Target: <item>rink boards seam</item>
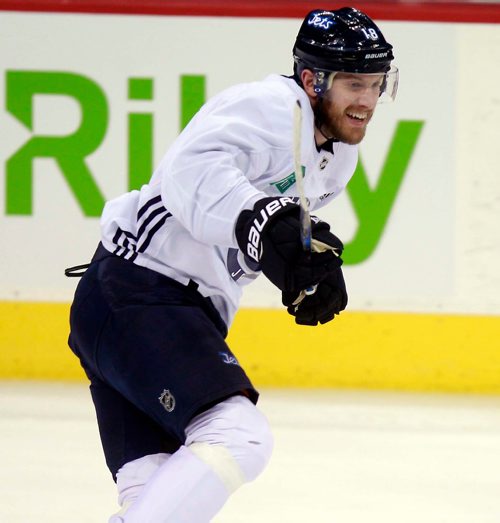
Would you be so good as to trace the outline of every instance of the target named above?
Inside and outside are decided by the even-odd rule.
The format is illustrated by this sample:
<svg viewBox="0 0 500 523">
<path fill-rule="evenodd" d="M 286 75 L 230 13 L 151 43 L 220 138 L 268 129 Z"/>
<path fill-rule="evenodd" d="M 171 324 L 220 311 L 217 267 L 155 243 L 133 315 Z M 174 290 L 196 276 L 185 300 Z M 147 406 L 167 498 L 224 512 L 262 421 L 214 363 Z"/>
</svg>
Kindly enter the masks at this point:
<svg viewBox="0 0 500 523">
<path fill-rule="evenodd" d="M 346 312 L 329 324 L 313 328 L 296 326 L 285 311 L 270 309 L 242 309 L 237 315 L 227 342 L 257 387 L 317 387 L 489 393 L 500 393 L 500 352 L 497 348 L 497 341 L 500 337 L 500 317 L 490 316 L 364 312 Z M 55 303 L 0 302 L 0 379 L 84 380 L 85 376 L 67 345 L 69 304 Z"/>
</svg>

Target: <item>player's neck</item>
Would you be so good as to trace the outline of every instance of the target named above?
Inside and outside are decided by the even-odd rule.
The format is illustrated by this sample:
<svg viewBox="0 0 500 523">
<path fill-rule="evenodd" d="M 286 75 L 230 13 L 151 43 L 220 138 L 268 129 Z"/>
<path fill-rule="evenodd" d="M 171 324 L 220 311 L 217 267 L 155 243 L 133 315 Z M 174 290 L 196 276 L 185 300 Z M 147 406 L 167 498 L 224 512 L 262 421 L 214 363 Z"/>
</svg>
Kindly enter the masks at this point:
<svg viewBox="0 0 500 523">
<path fill-rule="evenodd" d="M 323 144 L 329 140 L 331 140 L 335 138 L 333 137 L 329 137 L 325 135 L 319 127 L 315 125 L 314 132 L 315 141 L 318 148 L 320 148 Z"/>
</svg>

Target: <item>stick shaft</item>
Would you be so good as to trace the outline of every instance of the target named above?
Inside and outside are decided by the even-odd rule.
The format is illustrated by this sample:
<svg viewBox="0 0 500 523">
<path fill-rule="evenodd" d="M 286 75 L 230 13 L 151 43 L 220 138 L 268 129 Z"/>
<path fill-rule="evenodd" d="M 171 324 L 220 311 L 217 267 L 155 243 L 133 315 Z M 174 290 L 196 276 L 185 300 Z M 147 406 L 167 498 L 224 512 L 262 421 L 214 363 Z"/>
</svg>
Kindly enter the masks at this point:
<svg viewBox="0 0 500 523">
<path fill-rule="evenodd" d="M 301 236 L 301 241 L 305 251 L 311 251 L 311 222 L 308 203 L 305 194 L 302 165 L 301 164 L 301 137 L 302 115 L 301 105 L 298 99 L 294 109 L 294 166 L 297 190 L 299 198 L 300 212 Z"/>
<path fill-rule="evenodd" d="M 312 252 L 312 241 L 311 220 L 309 210 L 309 205 L 305 195 L 304 180 L 304 173 L 302 169 L 301 156 L 301 141 L 302 111 L 300 102 L 298 99 L 294 109 L 294 165 L 297 190 L 299 196 L 301 235 L 301 240 L 304 251 L 308 252 Z M 314 285 L 301 292 L 301 295 L 311 295 L 316 291 L 317 285 Z"/>
</svg>

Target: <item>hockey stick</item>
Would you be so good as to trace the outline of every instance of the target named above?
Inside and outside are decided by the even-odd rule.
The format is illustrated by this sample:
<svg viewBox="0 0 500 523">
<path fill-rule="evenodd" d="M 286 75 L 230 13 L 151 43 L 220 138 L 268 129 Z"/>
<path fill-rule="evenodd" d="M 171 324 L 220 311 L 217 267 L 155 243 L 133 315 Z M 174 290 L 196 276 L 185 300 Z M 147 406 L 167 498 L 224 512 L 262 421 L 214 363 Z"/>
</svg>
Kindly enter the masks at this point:
<svg viewBox="0 0 500 523">
<path fill-rule="evenodd" d="M 298 99 L 294 108 L 294 160 L 295 178 L 297 186 L 297 191 L 299 196 L 301 235 L 301 240 L 304 251 L 311 252 L 312 233 L 311 235 L 311 220 L 309 210 L 308 202 L 305 195 L 304 180 L 301 162 L 301 139 L 302 111 L 300 102 Z"/>
<path fill-rule="evenodd" d="M 300 225 L 301 241 L 304 251 L 308 252 L 312 252 L 312 241 L 311 220 L 309 210 L 309 205 L 305 195 L 304 182 L 304 175 L 301 163 L 301 140 L 302 110 L 301 105 L 298 99 L 294 108 L 294 117 L 293 128 L 294 134 L 293 151 L 295 175 L 299 199 L 300 213 Z M 294 305 L 298 305 L 305 295 L 311 295 L 316 291 L 317 285 L 313 285 L 300 293 L 299 297 L 295 300 Z"/>
</svg>

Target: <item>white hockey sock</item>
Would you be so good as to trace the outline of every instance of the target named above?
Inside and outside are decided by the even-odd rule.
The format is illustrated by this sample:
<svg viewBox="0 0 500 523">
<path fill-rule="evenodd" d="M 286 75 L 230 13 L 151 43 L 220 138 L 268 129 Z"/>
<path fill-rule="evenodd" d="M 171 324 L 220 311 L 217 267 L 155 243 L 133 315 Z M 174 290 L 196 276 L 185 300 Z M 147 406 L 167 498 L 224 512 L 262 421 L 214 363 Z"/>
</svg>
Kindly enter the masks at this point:
<svg viewBox="0 0 500 523">
<path fill-rule="evenodd" d="M 245 482 L 253 480 L 266 466 L 272 450 L 272 439 L 267 420 L 246 397 L 236 396 L 223 401 L 192 419 L 186 428 L 186 444 L 172 455 L 161 454 L 144 457 L 126 464 L 117 474 L 117 486 L 124 509 L 110 519 L 108 523 L 209 523 L 222 507 L 232 493 Z"/>
<path fill-rule="evenodd" d="M 222 507 L 228 498 L 229 494 L 219 476 L 203 461 L 187 448 L 183 446 L 153 475 L 151 479 L 143 489 L 139 497 L 123 515 L 119 516 L 124 523 L 208 523 Z"/>
<path fill-rule="evenodd" d="M 133 461 L 129 462 L 119 469 L 117 476 L 117 489 L 119 494 L 118 499 L 119 503 L 122 508 L 120 514 L 125 512 L 126 508 L 132 504 L 141 493 L 145 484 L 149 481 L 155 472 L 170 458 L 171 454 L 160 453 L 159 454 L 147 455 Z"/>
</svg>

